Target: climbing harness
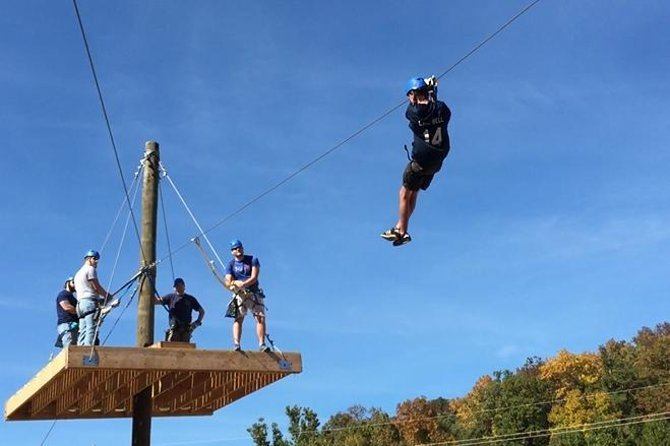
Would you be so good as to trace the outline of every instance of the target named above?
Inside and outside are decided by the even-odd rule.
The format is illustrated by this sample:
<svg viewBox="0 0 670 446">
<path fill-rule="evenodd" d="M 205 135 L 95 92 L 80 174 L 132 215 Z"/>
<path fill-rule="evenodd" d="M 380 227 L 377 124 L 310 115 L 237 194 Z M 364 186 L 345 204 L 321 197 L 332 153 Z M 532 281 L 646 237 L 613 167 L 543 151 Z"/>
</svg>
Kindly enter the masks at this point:
<svg viewBox="0 0 670 446">
<path fill-rule="evenodd" d="M 70 333 L 72 339 L 76 342 L 76 336 L 74 336 L 78 331 L 79 326 L 78 322 L 70 322 L 67 329 L 61 333 L 58 334 L 55 342 L 54 346 L 58 348 L 64 348 L 62 340 L 66 333 Z"/>
<path fill-rule="evenodd" d="M 165 333 L 165 341 L 170 342 L 190 342 L 192 334 L 201 324 L 200 322 L 195 322 L 188 324 L 183 324 L 176 321 L 172 321 L 169 327 Z"/>
<path fill-rule="evenodd" d="M 227 310 L 225 314 L 225 317 L 236 319 L 239 317 L 241 311 L 240 309 L 246 300 L 252 300 L 255 306 L 261 306 L 265 312 L 269 308 L 263 303 L 259 303 L 259 298 L 265 299 L 265 296 L 263 290 L 259 288 L 256 292 L 248 289 L 238 289 L 237 287 L 227 306 Z M 241 302 L 238 302 L 238 297 L 241 297 Z"/>
</svg>

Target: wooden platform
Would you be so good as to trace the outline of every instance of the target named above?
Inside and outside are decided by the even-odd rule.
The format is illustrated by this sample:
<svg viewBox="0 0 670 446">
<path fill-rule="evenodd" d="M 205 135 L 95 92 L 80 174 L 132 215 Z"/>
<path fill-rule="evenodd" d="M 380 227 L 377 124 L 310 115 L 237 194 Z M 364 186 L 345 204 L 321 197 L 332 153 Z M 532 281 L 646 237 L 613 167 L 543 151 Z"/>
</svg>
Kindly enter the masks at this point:
<svg viewBox="0 0 670 446">
<path fill-rule="evenodd" d="M 153 416 L 211 415 L 214 411 L 238 399 L 264 387 L 288 375 L 303 371 L 300 353 L 287 353 L 283 356 L 273 353 L 197 350 L 193 344 L 179 343 L 160 343 L 148 348 L 96 347 L 94 357 L 89 357 L 90 347 L 70 346 L 52 360 L 30 381 L 6 402 L 4 415 L 6 420 L 29 420 L 132 417 L 133 396 L 147 387 L 152 387 L 153 403 Z"/>
</svg>

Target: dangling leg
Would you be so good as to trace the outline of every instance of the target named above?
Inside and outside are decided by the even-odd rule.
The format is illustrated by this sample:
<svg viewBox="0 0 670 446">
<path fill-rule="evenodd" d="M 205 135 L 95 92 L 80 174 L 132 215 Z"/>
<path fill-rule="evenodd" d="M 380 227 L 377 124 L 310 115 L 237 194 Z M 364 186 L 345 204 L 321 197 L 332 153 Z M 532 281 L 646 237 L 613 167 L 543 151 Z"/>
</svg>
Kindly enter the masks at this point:
<svg viewBox="0 0 670 446">
<path fill-rule="evenodd" d="M 407 189 L 404 185 L 400 188 L 399 195 L 399 219 L 395 226 L 399 233 L 403 235 L 407 233 L 409 220 L 416 206 L 419 190 L 413 190 Z"/>
</svg>

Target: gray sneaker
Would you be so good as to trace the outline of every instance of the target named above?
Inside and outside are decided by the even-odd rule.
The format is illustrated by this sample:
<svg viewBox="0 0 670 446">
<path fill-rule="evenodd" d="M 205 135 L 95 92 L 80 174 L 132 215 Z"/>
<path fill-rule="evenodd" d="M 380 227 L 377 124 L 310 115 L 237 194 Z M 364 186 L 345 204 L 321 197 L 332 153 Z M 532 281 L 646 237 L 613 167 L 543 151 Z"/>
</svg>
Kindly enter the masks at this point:
<svg viewBox="0 0 670 446">
<path fill-rule="evenodd" d="M 407 233 L 403 234 L 405 235 L 400 236 L 394 241 L 392 242 L 393 246 L 400 246 L 408 243 L 412 240 L 410 235 Z"/>
<path fill-rule="evenodd" d="M 381 233 L 380 236 L 385 240 L 394 242 L 396 240 L 400 237 L 400 233 L 398 232 L 397 228 L 393 227 Z"/>
<path fill-rule="evenodd" d="M 238 344 L 234 344 L 234 351 L 238 351 L 237 352 L 241 351 L 241 346 Z"/>
<path fill-rule="evenodd" d="M 262 352 L 269 352 L 272 350 L 264 343 L 259 346 L 259 351 Z"/>
</svg>

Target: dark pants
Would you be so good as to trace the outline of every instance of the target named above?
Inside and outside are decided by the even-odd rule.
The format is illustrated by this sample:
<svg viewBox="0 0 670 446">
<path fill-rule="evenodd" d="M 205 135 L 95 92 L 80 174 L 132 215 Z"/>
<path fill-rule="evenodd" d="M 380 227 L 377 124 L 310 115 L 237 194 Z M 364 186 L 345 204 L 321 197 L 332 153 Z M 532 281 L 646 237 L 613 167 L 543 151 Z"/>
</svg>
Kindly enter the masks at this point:
<svg viewBox="0 0 670 446">
<path fill-rule="evenodd" d="M 189 325 L 179 324 L 172 324 L 166 332 L 165 340 L 169 342 L 190 342 L 191 336 L 190 323 Z"/>
</svg>

